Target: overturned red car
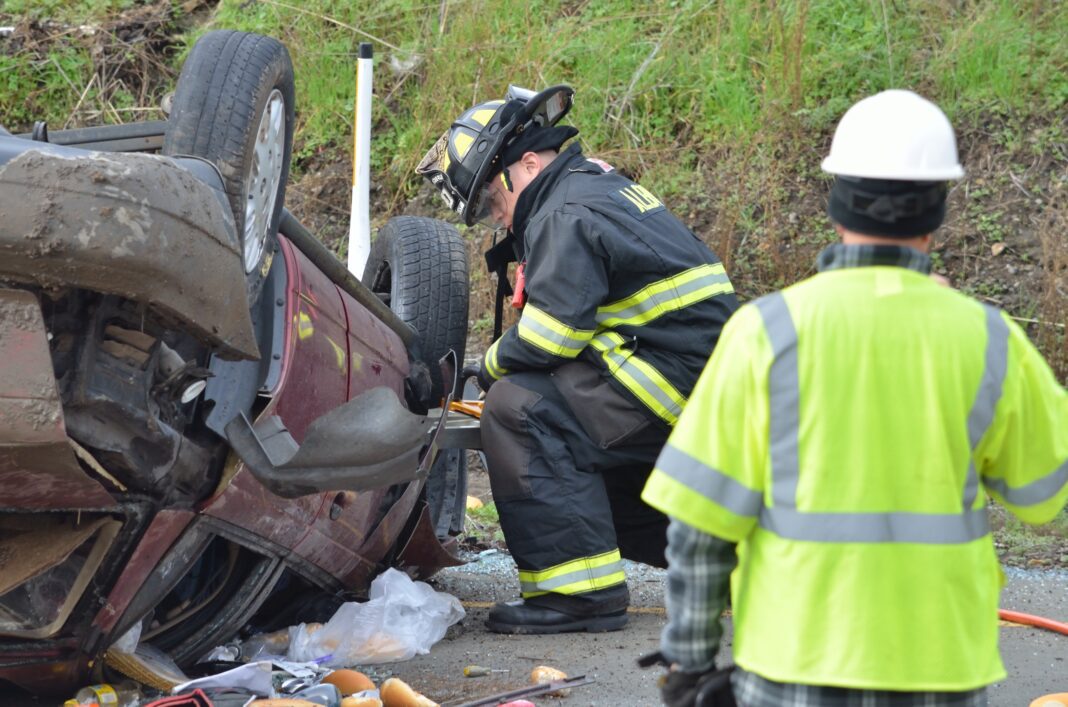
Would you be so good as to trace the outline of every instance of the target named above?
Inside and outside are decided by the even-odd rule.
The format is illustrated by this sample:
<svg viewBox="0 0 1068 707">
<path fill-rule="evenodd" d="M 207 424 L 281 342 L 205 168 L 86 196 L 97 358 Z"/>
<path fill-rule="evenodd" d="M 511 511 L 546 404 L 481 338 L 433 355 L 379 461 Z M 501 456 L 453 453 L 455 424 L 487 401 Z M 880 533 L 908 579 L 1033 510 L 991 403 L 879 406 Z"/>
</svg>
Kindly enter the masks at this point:
<svg viewBox="0 0 1068 707">
<path fill-rule="evenodd" d="M 444 222 L 412 217 L 394 218 L 379 231 L 362 284 L 283 207 L 294 125 L 293 75 L 287 51 L 273 38 L 219 30 L 201 38 L 184 65 L 167 121 L 52 132 L 42 125 L 23 137 L 0 129 L 0 679 L 39 693 L 64 693 L 87 679 L 109 679 L 107 649 L 131 628 L 184 667 L 234 636 L 302 620 L 295 597 L 357 598 L 379 572 L 393 565 L 420 576 L 457 562 L 454 539 L 462 527 L 466 480 L 462 451 L 450 442 L 442 402 L 455 388 L 455 356 L 463 354 L 467 325 L 467 266 L 460 234 Z"/>
</svg>

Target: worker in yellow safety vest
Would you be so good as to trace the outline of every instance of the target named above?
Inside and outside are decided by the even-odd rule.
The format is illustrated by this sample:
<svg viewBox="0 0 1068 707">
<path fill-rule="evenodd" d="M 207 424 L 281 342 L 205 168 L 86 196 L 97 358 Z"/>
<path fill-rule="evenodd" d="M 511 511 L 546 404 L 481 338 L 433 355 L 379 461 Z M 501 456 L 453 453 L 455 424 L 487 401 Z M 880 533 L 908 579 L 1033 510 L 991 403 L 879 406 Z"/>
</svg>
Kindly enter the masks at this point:
<svg viewBox="0 0 1068 707">
<path fill-rule="evenodd" d="M 1022 330 L 1006 314 L 942 285 L 929 275 L 931 236 L 945 217 L 946 181 L 963 177 L 952 127 L 940 108 L 910 91 L 892 90 L 861 100 L 842 117 L 822 169 L 836 176 L 827 210 L 842 241 L 820 253 L 818 275 L 741 307 L 729 321 L 643 492 L 643 500 L 670 516 L 666 625 L 660 651 L 673 666 L 661 693 L 669 706 L 693 704 L 698 692 L 718 692 L 720 703 L 757 707 L 864 705 L 987 705 L 986 686 L 1007 676 L 998 653 L 997 603 L 1002 579 L 985 508 L 988 495 L 1028 524 L 1048 523 L 1068 503 L 1068 395 Z M 734 670 L 728 679 L 713 666 L 730 583 L 734 625 Z"/>
</svg>

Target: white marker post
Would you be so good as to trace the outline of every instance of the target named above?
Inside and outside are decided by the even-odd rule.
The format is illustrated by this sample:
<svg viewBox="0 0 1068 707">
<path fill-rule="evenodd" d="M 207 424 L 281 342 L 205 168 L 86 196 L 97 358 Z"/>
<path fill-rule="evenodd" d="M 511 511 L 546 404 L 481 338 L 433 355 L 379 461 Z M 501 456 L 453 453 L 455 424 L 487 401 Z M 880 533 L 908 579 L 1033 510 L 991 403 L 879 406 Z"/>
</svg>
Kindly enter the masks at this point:
<svg viewBox="0 0 1068 707">
<path fill-rule="evenodd" d="M 371 111 L 372 89 L 372 44 L 360 43 L 356 80 L 356 94 L 354 104 L 354 141 L 352 194 L 347 267 L 357 279 L 361 278 L 369 256 L 370 244 L 370 212 L 369 200 Z"/>
</svg>

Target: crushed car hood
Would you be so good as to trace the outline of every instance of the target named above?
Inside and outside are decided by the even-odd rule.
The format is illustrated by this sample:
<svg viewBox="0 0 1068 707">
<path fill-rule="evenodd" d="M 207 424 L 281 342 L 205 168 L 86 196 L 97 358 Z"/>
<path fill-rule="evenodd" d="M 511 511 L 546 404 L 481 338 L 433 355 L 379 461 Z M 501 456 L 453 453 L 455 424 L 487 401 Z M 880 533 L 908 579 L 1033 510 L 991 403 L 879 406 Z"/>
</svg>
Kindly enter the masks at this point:
<svg viewBox="0 0 1068 707">
<path fill-rule="evenodd" d="M 78 288 L 119 296 L 145 304 L 216 348 L 220 357 L 253 360 L 259 356 L 249 313 L 241 249 L 230 213 L 211 188 L 167 158 L 149 155 L 89 152 L 44 146 L 22 151 L 0 167 L 0 280 L 51 289 Z M 0 136 L 3 142 L 17 139 Z"/>
</svg>

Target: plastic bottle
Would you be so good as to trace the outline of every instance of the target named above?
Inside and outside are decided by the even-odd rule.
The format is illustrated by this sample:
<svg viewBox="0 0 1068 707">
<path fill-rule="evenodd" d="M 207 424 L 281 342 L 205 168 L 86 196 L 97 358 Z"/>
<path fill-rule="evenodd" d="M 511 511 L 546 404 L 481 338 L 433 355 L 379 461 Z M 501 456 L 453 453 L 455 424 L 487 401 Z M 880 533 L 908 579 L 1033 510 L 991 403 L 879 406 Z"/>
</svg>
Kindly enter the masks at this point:
<svg viewBox="0 0 1068 707">
<path fill-rule="evenodd" d="M 100 684 L 88 686 L 78 691 L 74 698 L 65 702 L 63 707 L 89 707 L 94 704 L 100 707 L 138 707 L 143 697 L 139 688 L 135 683 L 125 682 L 114 686 L 109 684 Z"/>
</svg>

